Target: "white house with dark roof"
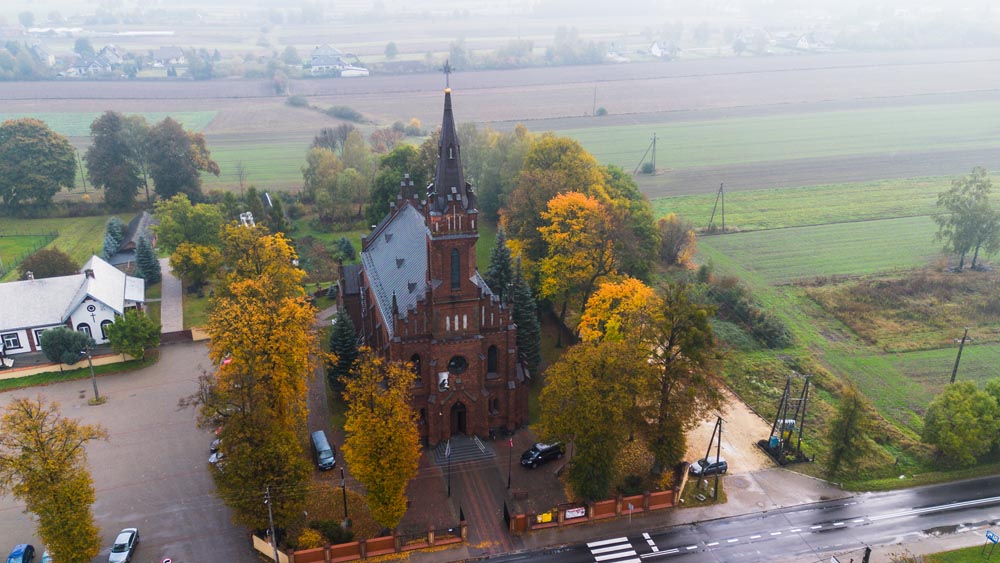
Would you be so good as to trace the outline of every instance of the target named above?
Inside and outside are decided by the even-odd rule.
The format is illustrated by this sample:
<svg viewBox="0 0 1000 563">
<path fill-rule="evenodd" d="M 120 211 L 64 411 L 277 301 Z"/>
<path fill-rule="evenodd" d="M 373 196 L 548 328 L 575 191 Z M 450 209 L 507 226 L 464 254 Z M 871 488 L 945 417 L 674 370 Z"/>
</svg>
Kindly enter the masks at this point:
<svg viewBox="0 0 1000 563">
<path fill-rule="evenodd" d="M 92 256 L 78 274 L 44 279 L 31 279 L 0 284 L 0 355 L 12 355 L 40 351 L 40 336 L 45 330 L 62 326 L 85 332 L 91 335 L 98 344 L 108 342 L 106 328 L 116 317 L 133 308 L 141 310 L 145 301 L 143 279 L 129 276 L 97 256 Z"/>
</svg>

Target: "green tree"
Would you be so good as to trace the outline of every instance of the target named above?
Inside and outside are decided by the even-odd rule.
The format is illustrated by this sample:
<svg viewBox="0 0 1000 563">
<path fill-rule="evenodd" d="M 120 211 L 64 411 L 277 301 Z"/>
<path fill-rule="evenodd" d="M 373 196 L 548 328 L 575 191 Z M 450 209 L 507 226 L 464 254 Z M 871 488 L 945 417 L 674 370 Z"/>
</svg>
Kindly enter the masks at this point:
<svg viewBox="0 0 1000 563">
<path fill-rule="evenodd" d="M 127 233 L 127 227 L 121 219 L 117 216 L 113 216 L 106 221 L 102 253 L 102 257 L 107 260 L 117 253 Z"/>
<path fill-rule="evenodd" d="M 58 327 L 46 330 L 41 334 L 40 343 L 46 358 L 55 363 L 72 365 L 79 361 L 83 356 L 80 352 L 92 349 L 95 343 L 89 334 L 64 327 Z"/>
<path fill-rule="evenodd" d="M 130 136 L 125 131 L 127 121 L 122 114 L 112 111 L 106 111 L 90 125 L 92 143 L 85 155 L 88 176 L 92 184 L 104 190 L 105 201 L 114 209 L 127 209 L 134 206 L 137 192 L 143 185 L 143 181 L 136 157 L 132 155 L 133 148 Z"/>
<path fill-rule="evenodd" d="M 830 475 L 837 475 L 844 466 L 853 469 L 857 467 L 857 462 L 863 458 L 868 449 L 869 435 L 871 428 L 872 415 L 866 401 L 854 386 L 850 385 L 841 397 L 837 407 L 836 414 L 828 431 L 828 440 L 830 444 L 830 460 L 826 469 Z"/>
<path fill-rule="evenodd" d="M 90 441 L 107 438 L 107 432 L 101 426 L 80 424 L 77 420 L 62 418 L 57 403 L 45 404 L 39 399 L 16 398 L 9 402 L 0 423 L 0 488 L 25 504 L 26 510 L 36 516 L 38 534 L 55 560 L 73 563 L 87 563 L 99 554 L 101 541 L 91 508 L 95 500 L 93 482 L 86 465 L 85 445 Z"/>
<path fill-rule="evenodd" d="M 169 262 L 172 271 L 188 283 L 188 287 L 198 289 L 202 287 L 218 272 L 222 262 L 222 255 L 218 248 L 185 242 L 180 244 L 170 257 Z"/>
<path fill-rule="evenodd" d="M 141 186 L 144 190 L 147 204 L 151 204 L 151 196 L 149 188 L 150 166 L 150 127 L 143 115 L 130 115 L 124 117 L 120 134 L 128 148 L 127 155 L 141 179 Z"/>
<path fill-rule="evenodd" d="M 39 250 L 28 257 L 18 264 L 19 279 L 23 280 L 27 279 L 30 271 L 35 279 L 40 279 L 71 275 L 79 273 L 79 267 L 70 255 L 54 247 Z"/>
<path fill-rule="evenodd" d="M 107 337 L 113 350 L 117 353 L 126 354 L 135 358 L 143 358 L 147 350 L 159 346 L 161 326 L 149 316 L 134 309 L 130 309 L 122 316 L 117 317 L 113 323 L 107 327 Z"/>
<path fill-rule="evenodd" d="M 584 501 L 606 498 L 613 480 L 618 453 L 628 437 L 631 427 L 629 412 L 635 396 L 641 392 L 641 380 L 636 371 L 646 369 L 642 355 L 633 342 L 617 341 L 606 341 L 595 343 L 582 343 L 572 347 L 546 370 L 545 384 L 541 394 L 541 436 L 546 439 L 560 440 L 573 448 L 573 462 L 570 466 L 569 482 L 577 496 Z"/>
<path fill-rule="evenodd" d="M 679 217 L 674 212 L 658 220 L 657 225 L 660 235 L 660 242 L 658 255 L 667 265 L 687 265 L 695 250 L 696 240 L 693 224 Z"/>
<path fill-rule="evenodd" d="M 55 194 L 65 187 L 70 188 L 74 185 L 76 170 L 76 154 L 66 137 L 53 131 L 42 121 L 30 118 L 4 121 L 0 126 L 0 196 L 9 208 L 16 209 L 27 204 L 48 205 Z"/>
<path fill-rule="evenodd" d="M 76 38 L 73 51 L 83 58 L 86 59 L 94 57 L 95 51 L 89 39 L 85 37 Z"/>
<path fill-rule="evenodd" d="M 398 47 L 394 41 L 391 41 L 386 44 L 384 52 L 385 57 L 390 60 L 394 59 L 398 54 Z"/>
<path fill-rule="evenodd" d="M 369 202 L 365 212 L 366 221 L 370 224 L 377 224 L 388 214 L 390 203 L 396 201 L 396 197 L 400 194 L 400 185 L 407 173 L 416 190 L 424 189 L 428 181 L 428 172 L 416 148 L 409 144 L 405 144 L 397 147 L 381 158 L 379 168 L 370 191 Z"/>
<path fill-rule="evenodd" d="M 281 58 L 284 63 L 288 65 L 301 66 L 302 64 L 302 59 L 297 50 L 293 45 L 288 45 L 284 50 Z"/>
<path fill-rule="evenodd" d="M 513 307 L 512 314 L 517 330 L 516 342 L 519 356 L 526 364 L 531 373 L 536 373 L 541 362 L 540 344 L 541 340 L 541 326 L 538 315 L 537 303 L 527 282 L 522 275 L 520 257 L 518 257 L 514 271 L 512 291 Z"/>
<path fill-rule="evenodd" d="M 218 246 L 220 241 L 219 234 L 224 221 L 220 209 L 216 205 L 201 203 L 193 205 L 185 194 L 178 194 L 167 200 L 157 202 L 154 213 L 159 220 L 159 225 L 154 227 L 159 247 L 166 252 L 171 253 L 183 242 L 205 246 Z"/>
<path fill-rule="evenodd" d="M 144 236 L 140 236 L 137 243 L 136 254 L 137 275 L 145 280 L 147 286 L 154 285 L 161 282 L 162 277 L 161 266 L 155 251 L 150 243 Z"/>
<path fill-rule="evenodd" d="M 149 170 L 154 183 L 156 193 L 162 198 L 166 199 L 182 192 L 195 200 L 201 197 L 201 182 L 200 173 L 204 171 L 218 176 L 220 172 L 218 165 L 211 159 L 203 134 L 185 131 L 181 124 L 168 117 L 149 130 Z"/>
<path fill-rule="evenodd" d="M 502 301 L 509 296 L 510 291 L 509 286 L 513 283 L 512 258 L 510 250 L 506 243 L 505 231 L 500 227 L 497 232 L 494 246 L 491 250 L 489 264 L 484 279 L 494 294 L 498 295 Z"/>
<path fill-rule="evenodd" d="M 924 427 L 921 436 L 923 441 L 936 447 L 943 457 L 945 465 L 967 466 L 974 464 L 978 457 L 988 452 L 996 441 L 996 436 L 1000 426 L 997 401 L 989 392 L 978 389 L 974 383 L 965 381 L 950 385 L 936 398 L 930 404 L 924 417 Z"/>
<path fill-rule="evenodd" d="M 329 339 L 329 345 L 330 351 L 335 357 L 329 365 L 327 371 L 328 380 L 332 388 L 340 390 L 351 372 L 359 354 L 354 326 L 352 320 L 345 309 L 341 308 L 336 315 Z"/>
<path fill-rule="evenodd" d="M 933 218 L 939 227 L 936 239 L 945 241 L 945 249 L 959 256 L 958 270 L 963 269 L 966 256 L 971 250 L 973 253 L 971 267 L 976 268 L 978 258 L 981 251 L 988 255 L 995 254 L 1000 248 L 1000 214 L 993 207 L 989 199 L 992 189 L 992 184 L 987 171 L 981 167 L 975 167 L 970 175 L 954 180 L 950 189 L 938 195 L 937 205 L 945 211 Z"/>
<path fill-rule="evenodd" d="M 622 272 L 641 280 L 649 281 L 660 241 L 660 237 L 648 199 L 642 194 L 632 176 L 617 166 L 609 165 L 603 168 L 607 197 L 604 203 L 609 208 L 620 268 Z"/>
<path fill-rule="evenodd" d="M 388 364 L 365 348 L 359 357 L 352 375 L 347 381 L 344 396 L 348 406 L 344 428 L 347 434 L 343 449 L 344 459 L 351 468 L 352 474 L 366 489 L 367 502 L 373 518 L 384 527 L 392 529 L 398 525 L 407 509 L 406 486 L 417 474 L 420 450 L 416 413 L 410 404 L 410 390 L 415 378 L 415 373 L 404 364 Z"/>
</svg>

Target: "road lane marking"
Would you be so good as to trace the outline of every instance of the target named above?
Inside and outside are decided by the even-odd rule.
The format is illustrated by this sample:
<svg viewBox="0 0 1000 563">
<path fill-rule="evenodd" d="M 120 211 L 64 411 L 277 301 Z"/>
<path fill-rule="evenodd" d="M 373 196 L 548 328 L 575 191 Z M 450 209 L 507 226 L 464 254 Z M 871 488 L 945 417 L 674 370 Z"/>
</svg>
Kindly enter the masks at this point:
<svg viewBox="0 0 1000 563">
<path fill-rule="evenodd" d="M 769 534 L 772 536 L 777 536 L 782 534 L 782 532 L 778 531 L 779 532 L 773 532 Z"/>
<path fill-rule="evenodd" d="M 625 549 L 632 549 L 630 544 L 620 544 L 612 546 L 599 548 L 592 548 L 591 551 L 594 555 L 617 551 L 621 551 Z"/>
<path fill-rule="evenodd" d="M 762 537 L 759 535 L 753 535 L 752 537 L 751 535 L 749 539 L 758 539 Z"/>
<path fill-rule="evenodd" d="M 651 538 L 649 534 L 650 533 L 643 533 L 643 536 L 646 540 L 651 549 L 654 553 L 659 551 L 659 549 Z"/>
<path fill-rule="evenodd" d="M 844 524 L 844 522 L 834 522 L 833 525 L 836 526 L 843 526 Z"/>
<path fill-rule="evenodd" d="M 729 539 L 728 538 L 727 543 L 734 543 L 739 541 L 738 537 L 733 539 Z"/>
<path fill-rule="evenodd" d="M 814 525 L 809 528 L 814 530 L 822 528 L 822 525 Z"/>
<path fill-rule="evenodd" d="M 694 545 L 690 546 L 688 546 L 684 549 L 688 550 L 692 550 L 697 549 L 698 546 Z"/>
<path fill-rule="evenodd" d="M 790 533 L 796 533 L 801 531 L 801 529 L 799 528 L 794 529 L 790 530 Z"/>
<path fill-rule="evenodd" d="M 1000 502 L 1000 496 L 996 497 L 992 497 L 959 502 L 915 509 L 868 517 L 869 521 L 877 521 L 908 516 L 924 514 L 971 506 Z"/>
<path fill-rule="evenodd" d="M 636 553 L 633 549 L 628 551 L 620 551 L 620 552 L 607 555 L 595 556 L 595 560 L 599 562 L 602 561 L 606 561 L 623 557 L 632 556 L 636 555 Z M 638 560 L 629 560 L 632 561 L 640 561 Z"/>
<path fill-rule="evenodd" d="M 705 544 L 709 547 L 713 547 L 719 545 L 719 542 L 712 542 Z"/>
<path fill-rule="evenodd" d="M 627 542 L 629 540 L 625 537 L 617 538 L 599 541 L 587 543 L 588 548 L 598 547 L 615 543 Z"/>
<path fill-rule="evenodd" d="M 673 549 L 667 550 L 661 553 L 666 554 L 674 554 L 679 552 L 679 549 L 675 548 Z"/>
<path fill-rule="evenodd" d="M 852 523 L 862 523 L 866 520 L 863 518 L 860 518 L 852 520 Z"/>
</svg>

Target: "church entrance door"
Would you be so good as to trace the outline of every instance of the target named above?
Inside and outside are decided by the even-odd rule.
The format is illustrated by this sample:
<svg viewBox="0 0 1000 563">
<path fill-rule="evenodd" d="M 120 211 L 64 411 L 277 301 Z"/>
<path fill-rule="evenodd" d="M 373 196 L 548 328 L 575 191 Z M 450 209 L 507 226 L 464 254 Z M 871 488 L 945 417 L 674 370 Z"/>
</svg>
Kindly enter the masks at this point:
<svg viewBox="0 0 1000 563">
<path fill-rule="evenodd" d="M 461 402 L 457 402 L 451 409 L 451 422 L 450 435 L 465 435 L 467 432 L 467 411 L 466 406 Z"/>
</svg>

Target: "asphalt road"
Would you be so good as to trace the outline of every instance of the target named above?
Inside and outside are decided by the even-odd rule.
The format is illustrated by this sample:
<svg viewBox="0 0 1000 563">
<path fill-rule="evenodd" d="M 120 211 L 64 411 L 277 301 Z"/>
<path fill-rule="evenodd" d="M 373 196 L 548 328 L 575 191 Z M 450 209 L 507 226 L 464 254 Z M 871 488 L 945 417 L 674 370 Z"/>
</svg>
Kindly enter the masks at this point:
<svg viewBox="0 0 1000 563">
<path fill-rule="evenodd" d="M 92 383 L 86 379 L 0 393 L 0 409 L 14 398 L 41 395 L 48 401 L 60 402 L 63 415 L 86 423 L 103 425 L 110 432 L 108 441 L 88 444 L 87 455 L 96 490 L 95 518 L 101 529 L 102 551 L 93 561 L 106 561 L 110 545 L 120 528 L 138 527 L 141 539 L 134 561 L 138 562 L 158 561 L 168 556 L 178 563 L 193 563 L 203 561 L 246 561 L 254 559 L 243 530 L 232 525 L 229 511 L 217 497 L 207 461 L 212 433 L 196 428 L 194 409 L 178 409 L 178 399 L 193 393 L 201 370 L 210 366 L 204 344 L 190 343 L 161 347 L 159 363 L 139 371 L 98 377 L 99 392 L 110 399 L 101 406 L 87 406 Z M 24 505 L 7 496 L 0 496 L 0 551 L 4 554 L 17 543 L 31 543 L 41 550 L 42 546 L 30 516 L 23 512 Z"/>
<path fill-rule="evenodd" d="M 991 526 L 995 532 L 1000 515 L 999 476 L 976 480 L 894 492 L 864 494 L 849 498 L 673 527 L 661 530 L 651 530 L 618 537 L 601 537 L 598 529 L 592 541 L 550 550 L 493 558 L 500 561 L 543 561 L 549 563 L 620 563 L 695 562 L 712 561 L 738 563 L 762 561 L 829 561 L 834 554 L 846 562 L 850 556 L 860 561 L 858 555 L 866 544 L 872 546 L 876 553 L 901 552 L 908 542 L 931 536 L 944 536 L 973 529 L 978 531 L 968 533 L 985 541 L 985 532 L 978 528 Z"/>
</svg>

